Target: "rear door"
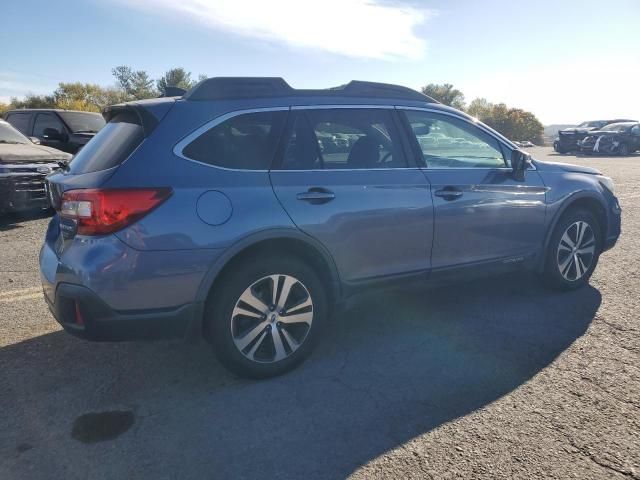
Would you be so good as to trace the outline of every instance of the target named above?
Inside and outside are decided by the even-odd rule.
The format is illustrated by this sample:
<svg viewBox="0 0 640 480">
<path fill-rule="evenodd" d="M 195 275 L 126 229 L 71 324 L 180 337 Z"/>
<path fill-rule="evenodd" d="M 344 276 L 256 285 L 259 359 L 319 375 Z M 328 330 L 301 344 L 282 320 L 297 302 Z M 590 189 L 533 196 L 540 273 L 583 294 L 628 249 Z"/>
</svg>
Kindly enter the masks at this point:
<svg viewBox="0 0 640 480">
<path fill-rule="evenodd" d="M 407 125 L 414 134 L 415 145 L 424 163 L 424 171 L 431 184 L 435 216 L 433 249 L 431 259 L 433 269 L 467 266 L 489 262 L 519 263 L 540 252 L 543 241 L 546 204 L 545 199 L 546 188 L 537 172 L 532 169 L 527 170 L 523 181 L 515 180 L 507 157 L 511 153 L 498 139 L 463 118 L 424 110 L 402 110 Z"/>
<path fill-rule="evenodd" d="M 429 269 L 432 234 L 432 204 L 428 183 L 420 169 L 407 164 L 408 157 L 393 108 L 299 108 L 293 107 L 287 133 L 280 157 L 270 174 L 275 193 L 288 214 L 300 229 L 321 242 L 333 256 L 342 280 L 349 282 L 423 271 Z"/>
</svg>

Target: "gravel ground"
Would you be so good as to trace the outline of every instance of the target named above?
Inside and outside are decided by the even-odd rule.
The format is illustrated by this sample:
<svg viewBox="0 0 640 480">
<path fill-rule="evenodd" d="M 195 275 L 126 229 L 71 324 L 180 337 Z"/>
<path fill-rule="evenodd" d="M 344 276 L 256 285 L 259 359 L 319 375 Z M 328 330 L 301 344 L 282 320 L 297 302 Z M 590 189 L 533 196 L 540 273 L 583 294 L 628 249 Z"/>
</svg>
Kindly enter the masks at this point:
<svg viewBox="0 0 640 480">
<path fill-rule="evenodd" d="M 37 254 L 48 218 L 3 219 L 0 224 L 0 479 L 229 478 L 523 478 L 640 478 L 640 240 L 640 155 L 627 158 L 591 158 L 555 155 L 550 149 L 538 148 L 531 150 L 535 157 L 595 166 L 614 178 L 623 209 L 623 235 L 615 249 L 603 255 L 589 288 L 563 295 L 546 291 L 527 276 L 504 277 L 429 291 L 368 294 L 358 297 L 333 321 L 326 338 L 312 358 L 294 373 L 269 381 L 255 382 L 237 379 L 219 366 L 204 343 L 189 345 L 179 342 L 97 344 L 81 341 L 62 332 L 46 309 L 38 286 Z"/>
</svg>

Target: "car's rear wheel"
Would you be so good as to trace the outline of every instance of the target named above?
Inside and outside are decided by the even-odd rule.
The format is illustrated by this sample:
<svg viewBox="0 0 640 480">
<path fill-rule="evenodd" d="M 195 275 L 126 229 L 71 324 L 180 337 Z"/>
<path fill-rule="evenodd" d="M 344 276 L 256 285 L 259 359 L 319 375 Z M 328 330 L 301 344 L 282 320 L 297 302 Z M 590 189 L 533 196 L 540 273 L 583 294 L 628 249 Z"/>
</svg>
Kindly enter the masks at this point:
<svg viewBox="0 0 640 480">
<path fill-rule="evenodd" d="M 206 308 L 205 321 L 205 332 L 221 362 L 230 370 L 243 377 L 264 378 L 283 374 L 300 364 L 312 352 L 327 316 L 327 300 L 324 285 L 313 269 L 297 258 L 265 259 L 254 258 L 233 266 L 216 285 Z"/>
<path fill-rule="evenodd" d="M 550 240 L 546 257 L 544 276 L 547 284 L 554 288 L 562 290 L 571 290 L 582 287 L 587 284 L 597 264 L 601 250 L 602 241 L 599 224 L 591 213 L 585 210 L 573 210 L 563 215 L 556 226 Z"/>
</svg>

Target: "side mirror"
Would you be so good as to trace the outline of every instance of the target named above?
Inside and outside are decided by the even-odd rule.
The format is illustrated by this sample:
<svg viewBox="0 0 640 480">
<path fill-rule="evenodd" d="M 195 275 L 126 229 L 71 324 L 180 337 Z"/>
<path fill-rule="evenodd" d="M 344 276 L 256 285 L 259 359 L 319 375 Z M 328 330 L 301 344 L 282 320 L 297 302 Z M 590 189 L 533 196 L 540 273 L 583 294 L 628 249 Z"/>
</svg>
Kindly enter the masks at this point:
<svg viewBox="0 0 640 480">
<path fill-rule="evenodd" d="M 31 136 L 27 138 L 34 144 L 39 145 L 41 143 L 39 139 L 36 137 Z"/>
<path fill-rule="evenodd" d="M 520 150 L 513 150 L 511 156 L 511 163 L 513 174 L 514 179 L 520 181 L 524 181 L 525 177 L 525 171 L 531 163 L 531 156 L 527 153 Z"/>
<path fill-rule="evenodd" d="M 55 140 L 64 141 L 65 139 L 65 135 L 57 129 L 48 127 L 50 128 L 45 128 L 43 132 L 43 138 L 47 139 L 48 140 Z"/>
</svg>

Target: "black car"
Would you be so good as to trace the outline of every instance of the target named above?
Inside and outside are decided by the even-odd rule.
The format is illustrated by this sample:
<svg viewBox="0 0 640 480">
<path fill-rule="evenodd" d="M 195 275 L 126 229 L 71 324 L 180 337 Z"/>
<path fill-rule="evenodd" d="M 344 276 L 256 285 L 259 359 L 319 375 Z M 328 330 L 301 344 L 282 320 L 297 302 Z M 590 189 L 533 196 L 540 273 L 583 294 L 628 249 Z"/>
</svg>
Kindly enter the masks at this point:
<svg viewBox="0 0 640 480">
<path fill-rule="evenodd" d="M 624 119 L 614 119 L 612 120 L 600 120 L 584 122 L 575 127 L 567 128 L 559 131 L 558 136 L 555 140 L 553 145 L 555 151 L 562 154 L 579 150 L 578 142 L 586 137 L 591 131 L 598 130 L 610 124 L 624 122 L 636 122 L 636 120 Z"/>
<path fill-rule="evenodd" d="M 640 123 L 636 122 L 623 122 L 608 125 L 598 130 L 592 131 L 582 140 L 577 143 L 580 150 L 585 153 L 600 153 L 610 155 L 616 154 L 623 156 L 629 155 L 640 148 Z"/>
<path fill-rule="evenodd" d="M 0 213 L 15 211 L 49 207 L 49 203 L 45 183 L 45 177 L 67 163 L 72 158 L 71 154 L 35 143 L 36 139 L 31 140 L 23 135 L 8 123 L 0 119 Z"/>
<path fill-rule="evenodd" d="M 87 143 L 105 124 L 103 117 L 98 113 L 55 109 L 20 109 L 6 112 L 5 119 L 24 135 L 28 137 L 32 136 L 38 138 L 42 145 L 51 147 L 74 154 Z"/>
</svg>

